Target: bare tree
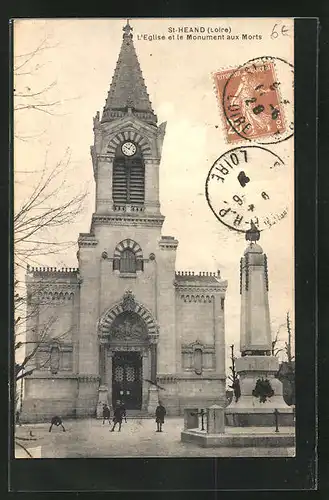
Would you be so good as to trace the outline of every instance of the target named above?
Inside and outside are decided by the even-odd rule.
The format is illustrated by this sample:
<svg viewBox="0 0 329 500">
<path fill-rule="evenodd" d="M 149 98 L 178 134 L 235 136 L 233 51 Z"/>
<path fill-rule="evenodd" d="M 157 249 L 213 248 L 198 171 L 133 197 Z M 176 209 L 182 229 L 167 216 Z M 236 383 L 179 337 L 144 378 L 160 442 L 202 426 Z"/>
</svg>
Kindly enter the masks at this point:
<svg viewBox="0 0 329 500">
<path fill-rule="evenodd" d="M 24 112 L 41 113 L 52 116 L 60 116 L 64 114 L 58 111 L 60 107 L 63 103 L 80 97 L 72 97 L 62 98 L 56 93 L 57 79 L 49 81 L 38 86 L 38 77 L 45 65 L 44 58 L 45 51 L 52 54 L 52 49 L 58 48 L 59 44 L 53 44 L 50 40 L 50 36 L 45 36 L 30 52 L 21 54 L 15 54 L 13 63 L 14 103 L 13 107 L 15 119 L 15 124 L 17 125 Z M 24 141 L 34 139 L 42 135 L 47 131 L 43 130 L 40 134 L 23 134 L 18 132 L 18 126 L 15 127 L 15 138 Z"/>
<path fill-rule="evenodd" d="M 76 244 L 76 241 L 56 236 L 56 231 L 61 231 L 76 221 L 78 216 L 82 214 L 87 191 L 85 187 L 70 185 L 67 181 L 67 174 L 70 168 L 71 153 L 68 149 L 61 160 L 51 164 L 46 155 L 43 167 L 38 170 L 31 170 L 15 163 L 14 176 L 15 199 L 13 216 L 14 250 L 14 315 L 15 385 L 36 370 L 34 362 L 43 345 L 55 340 L 60 341 L 68 334 L 70 329 L 54 337 L 49 336 L 57 317 L 51 316 L 35 331 L 29 326 L 31 318 L 40 313 L 37 300 L 33 304 L 27 292 L 23 275 L 28 264 L 39 265 L 41 257 L 62 252 Z M 35 75 L 34 81 L 38 82 L 38 73 L 43 65 L 38 62 L 38 56 L 44 51 L 55 47 L 46 38 L 30 53 L 15 56 L 14 67 L 14 109 L 15 127 L 20 118 L 25 126 L 33 121 L 33 113 L 43 113 L 54 116 L 58 114 L 55 109 L 65 100 L 54 98 L 53 92 L 56 86 L 56 79 L 38 89 L 26 85 L 26 77 Z M 35 134 L 23 135 L 15 132 L 15 139 L 27 141 L 36 138 Z M 50 354 L 40 364 L 38 360 L 38 369 L 46 369 L 50 360 Z M 16 389 L 15 394 L 15 409 L 20 399 Z M 19 191 L 24 191 L 24 196 L 16 196 Z M 42 288 L 42 283 L 37 283 L 39 292 Z M 32 113 L 32 117 L 27 117 L 26 113 Z M 35 340 L 30 340 L 31 335 Z"/>
<path fill-rule="evenodd" d="M 20 203 L 16 202 L 14 212 L 14 247 L 15 263 L 25 269 L 27 263 L 37 263 L 36 257 L 57 253 L 73 245 L 76 241 L 58 241 L 55 237 L 56 228 L 62 228 L 71 223 L 82 213 L 87 193 L 86 189 L 73 195 L 75 188 L 67 184 L 66 175 L 69 169 L 70 155 L 68 151 L 63 159 L 50 168 L 45 165 L 41 172 L 37 172 L 35 183 L 27 198 Z"/>
<path fill-rule="evenodd" d="M 280 324 L 276 332 L 276 334 L 272 342 L 271 347 L 271 352 L 272 356 L 278 356 L 279 353 L 285 350 L 284 349 L 284 348 L 277 347 L 277 346 L 280 341 L 279 335 L 282 327 L 286 325 L 284 324 Z"/>
<path fill-rule="evenodd" d="M 285 350 L 288 362 L 290 363 L 295 359 L 293 355 L 292 354 L 292 340 L 291 323 L 290 319 L 289 312 L 287 312 L 286 323 L 287 330 L 288 334 L 288 342 L 285 342 Z"/>
<path fill-rule="evenodd" d="M 291 322 L 289 312 L 287 312 L 286 318 L 286 322 L 281 324 L 278 328 L 274 340 L 272 341 L 272 345 L 271 354 L 277 357 L 280 352 L 284 352 L 286 356 L 288 362 L 290 363 L 294 360 L 294 356 L 292 354 L 292 341 Z M 281 328 L 286 327 L 288 335 L 288 341 L 284 341 L 284 347 L 280 347 L 278 344 L 283 341 L 281 341 L 279 336 Z"/>
<path fill-rule="evenodd" d="M 234 354 L 234 345 L 233 343 L 230 347 L 231 351 L 231 361 L 232 363 L 230 367 L 231 374 L 227 377 L 231 383 L 232 384 L 228 386 L 233 390 L 236 402 L 237 402 L 241 394 L 240 389 L 240 384 L 237 372 L 236 373 L 235 362 L 236 358 Z"/>
<path fill-rule="evenodd" d="M 42 370 L 46 368 L 51 369 L 51 351 L 47 348 L 45 359 L 39 360 L 39 353 L 44 346 L 49 346 L 50 343 L 60 343 L 64 341 L 66 336 L 72 331 L 73 327 L 63 331 L 59 335 L 51 336 L 52 328 L 59 317 L 50 314 L 48 319 L 40 324 L 37 331 L 33 328 L 28 328 L 27 326 L 30 320 L 36 317 L 39 313 L 40 303 L 36 295 L 36 300 L 33 302 L 29 296 L 20 295 L 16 290 L 14 303 L 15 309 L 15 353 L 29 346 L 20 362 L 16 361 L 14 375 L 15 379 L 14 404 L 16 424 L 20 424 L 20 415 L 19 404 L 21 404 L 20 398 L 22 398 L 23 382 L 25 378 L 33 374 L 34 370 Z M 15 431 L 15 444 L 25 452 L 29 458 L 35 458 L 21 441 L 37 441 L 30 431 L 30 437 L 25 437 L 19 436 Z M 39 282 L 37 286 L 39 295 L 47 285 L 42 286 Z M 32 341 L 26 341 L 25 338 L 29 338 L 31 333 L 36 338 Z M 19 286 L 17 279 L 14 284 L 17 289 Z M 44 308 L 47 306 L 42 304 Z"/>
<path fill-rule="evenodd" d="M 291 405 L 295 403 L 295 368 L 294 357 L 292 353 L 292 335 L 291 322 L 289 312 L 287 312 L 286 318 L 286 322 L 279 326 L 276 336 L 272 344 L 272 355 L 277 356 L 280 352 L 284 353 L 284 359 L 280 364 L 278 372 L 276 376 L 283 384 L 283 388 L 284 398 L 287 404 Z M 278 342 L 280 341 L 279 336 L 279 332 L 282 327 L 286 327 L 288 335 L 288 341 L 284 341 L 284 347 L 280 348 L 276 347 Z"/>
<path fill-rule="evenodd" d="M 68 185 L 67 179 L 70 169 L 71 152 L 67 150 L 60 161 L 49 164 L 47 151 L 43 165 L 40 169 L 22 167 L 15 162 L 14 177 L 15 198 L 14 209 L 14 241 L 16 272 L 17 266 L 21 266 L 25 269 L 27 263 L 38 265 L 36 258 L 42 256 L 62 251 L 76 243 L 71 241 L 57 241 L 55 233 L 57 228 L 65 226 L 75 221 L 76 217 L 82 212 L 84 201 L 87 193 L 86 188 L 81 189 Z M 51 116 L 60 115 L 58 111 L 64 102 L 73 99 L 58 97 L 57 86 L 57 80 L 46 81 L 49 77 L 39 77 L 43 67 L 52 63 L 45 55 L 49 53 L 52 58 L 53 50 L 58 48 L 60 44 L 52 42 L 50 35 L 46 34 L 42 40 L 30 51 L 26 53 L 15 53 L 13 65 L 14 83 L 14 104 L 15 138 L 26 141 L 34 139 L 36 135 L 29 133 L 25 135 L 18 131 L 18 123 L 21 119 L 25 130 L 31 127 L 36 113 L 44 113 Z M 19 204 L 17 193 L 20 195 L 24 191 L 24 198 Z"/>
<path fill-rule="evenodd" d="M 38 331 L 33 327 L 28 326 L 39 314 L 40 302 L 38 298 L 47 286 L 38 283 L 34 301 L 29 295 L 24 296 L 20 295 L 16 290 L 14 303 L 15 313 L 15 352 L 31 344 L 31 348 L 27 350 L 21 362 L 15 362 L 15 376 L 16 382 L 27 376 L 32 374 L 36 367 L 30 367 L 29 364 L 37 355 L 43 345 L 49 345 L 50 342 L 60 342 L 64 340 L 67 335 L 71 332 L 72 328 L 62 331 L 59 335 L 51 336 L 51 332 L 59 317 L 51 315 L 42 323 L 39 322 Z M 50 360 L 50 353 L 47 358 L 38 364 L 38 369 L 42 369 L 46 367 Z M 16 279 L 15 285 L 17 288 L 20 284 Z M 42 303 L 42 307 L 46 310 L 47 305 Z M 24 339 L 34 337 L 33 341 Z"/>
<path fill-rule="evenodd" d="M 15 162 L 14 177 L 15 200 L 14 207 L 14 245 L 16 270 L 20 266 L 25 269 L 27 263 L 38 265 L 36 258 L 46 255 L 56 253 L 72 246 L 75 242 L 56 239 L 56 230 L 74 222 L 83 209 L 85 199 L 87 192 L 86 188 L 77 188 L 69 185 L 67 180 L 70 169 L 71 152 L 67 149 L 61 160 L 49 164 L 47 151 L 43 165 L 40 169 L 22 167 Z M 54 98 L 53 91 L 57 84 L 56 79 L 46 83 L 42 83 L 40 88 L 35 88 L 43 78 L 39 78 L 39 73 L 43 66 L 51 61 L 46 61 L 44 55 L 57 48 L 59 44 L 53 44 L 49 36 L 45 36 L 30 52 L 22 54 L 14 54 L 14 105 L 15 139 L 29 140 L 36 137 L 32 134 L 24 135 L 16 133 L 18 120 L 22 118 L 25 129 L 31 126 L 35 112 L 42 112 L 51 115 L 58 115 L 57 111 L 65 101 L 73 99 Z M 31 79 L 31 87 L 26 85 Z"/>
</svg>

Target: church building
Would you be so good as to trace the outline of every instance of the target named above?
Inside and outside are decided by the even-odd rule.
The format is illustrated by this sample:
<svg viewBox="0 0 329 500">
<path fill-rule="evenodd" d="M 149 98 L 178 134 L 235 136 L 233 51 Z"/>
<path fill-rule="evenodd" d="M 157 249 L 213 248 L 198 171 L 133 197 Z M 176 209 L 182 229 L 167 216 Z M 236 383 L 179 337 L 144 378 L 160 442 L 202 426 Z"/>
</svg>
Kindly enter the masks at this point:
<svg viewBox="0 0 329 500">
<path fill-rule="evenodd" d="M 174 269 L 178 242 L 174 237 L 160 234 L 165 217 L 161 214 L 159 198 L 159 173 L 166 123 L 157 124 L 157 117 L 152 107 L 133 43 L 132 29 L 128 23 L 123 29 L 122 45 L 102 115 L 97 112 L 94 121 L 94 143 L 91 147 L 91 157 L 96 189 L 95 207 L 89 232 L 78 234 L 78 267 L 65 269 L 28 267 L 26 275 L 27 297 L 27 354 L 39 345 L 25 370 L 33 370 L 25 379 L 24 398 L 21 419 L 27 421 L 43 420 L 57 414 L 66 417 L 100 416 L 104 401 L 113 407 L 118 399 L 124 402 L 128 414 L 153 415 L 160 398 L 169 415 L 181 415 L 186 407 L 206 407 L 214 403 L 223 404 L 225 400 L 225 349 L 224 310 L 227 281 L 220 278 L 220 272 L 179 272 Z"/>
</svg>

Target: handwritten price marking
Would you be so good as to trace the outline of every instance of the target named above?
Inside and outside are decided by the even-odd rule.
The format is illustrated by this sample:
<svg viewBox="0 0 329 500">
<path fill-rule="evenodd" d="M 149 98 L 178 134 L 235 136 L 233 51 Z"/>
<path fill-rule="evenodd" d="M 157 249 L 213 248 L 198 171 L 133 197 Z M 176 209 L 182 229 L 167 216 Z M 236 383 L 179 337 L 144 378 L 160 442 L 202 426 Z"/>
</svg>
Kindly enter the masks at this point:
<svg viewBox="0 0 329 500">
<path fill-rule="evenodd" d="M 290 36 L 289 31 L 290 33 L 289 27 L 285 25 L 280 25 L 280 23 L 276 23 L 273 27 L 271 35 L 270 35 L 272 39 L 277 39 L 280 35 L 285 36 Z"/>
</svg>

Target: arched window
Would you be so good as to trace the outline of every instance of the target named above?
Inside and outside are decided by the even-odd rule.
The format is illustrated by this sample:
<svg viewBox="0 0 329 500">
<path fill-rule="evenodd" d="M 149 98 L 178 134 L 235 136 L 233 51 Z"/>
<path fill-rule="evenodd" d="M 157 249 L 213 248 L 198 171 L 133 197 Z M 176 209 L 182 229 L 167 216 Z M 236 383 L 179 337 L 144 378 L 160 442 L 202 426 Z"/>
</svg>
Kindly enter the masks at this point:
<svg viewBox="0 0 329 500">
<path fill-rule="evenodd" d="M 51 347 L 50 352 L 50 370 L 52 374 L 56 374 L 59 370 L 60 358 L 60 351 L 58 346 L 55 345 Z"/>
<path fill-rule="evenodd" d="M 141 206 L 144 204 L 145 194 L 145 170 L 143 158 L 139 148 L 132 158 L 124 155 L 121 150 L 121 146 L 119 146 L 113 163 L 112 186 L 112 194 L 114 205 L 130 205 Z"/>
<path fill-rule="evenodd" d="M 120 273 L 128 273 L 133 274 L 137 271 L 143 271 L 144 265 L 142 250 L 139 244 L 129 238 L 120 242 L 116 247 L 114 252 L 113 261 L 113 271 L 120 271 Z"/>
<path fill-rule="evenodd" d="M 202 373 L 202 351 L 200 348 L 196 348 L 194 351 L 194 369 L 196 374 L 201 375 Z"/>
<path fill-rule="evenodd" d="M 130 249 L 126 249 L 121 253 L 120 264 L 120 272 L 135 273 L 136 271 L 136 256 L 134 252 Z"/>
</svg>

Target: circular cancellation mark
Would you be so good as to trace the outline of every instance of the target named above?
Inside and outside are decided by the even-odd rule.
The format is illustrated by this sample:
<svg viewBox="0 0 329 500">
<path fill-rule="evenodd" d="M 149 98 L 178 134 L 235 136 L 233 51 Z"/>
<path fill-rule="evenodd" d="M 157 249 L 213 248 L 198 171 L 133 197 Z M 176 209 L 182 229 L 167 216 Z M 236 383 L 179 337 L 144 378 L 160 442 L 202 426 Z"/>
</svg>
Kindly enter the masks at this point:
<svg viewBox="0 0 329 500">
<path fill-rule="evenodd" d="M 249 229 L 251 220 L 260 231 L 271 227 L 288 215 L 288 202 L 287 191 L 290 185 L 293 186 L 293 173 L 279 156 L 268 149 L 261 146 L 240 146 L 223 153 L 215 162 L 211 168 L 206 179 L 205 192 L 208 205 L 218 220 L 230 229 L 240 232 L 245 232 Z"/>
</svg>

